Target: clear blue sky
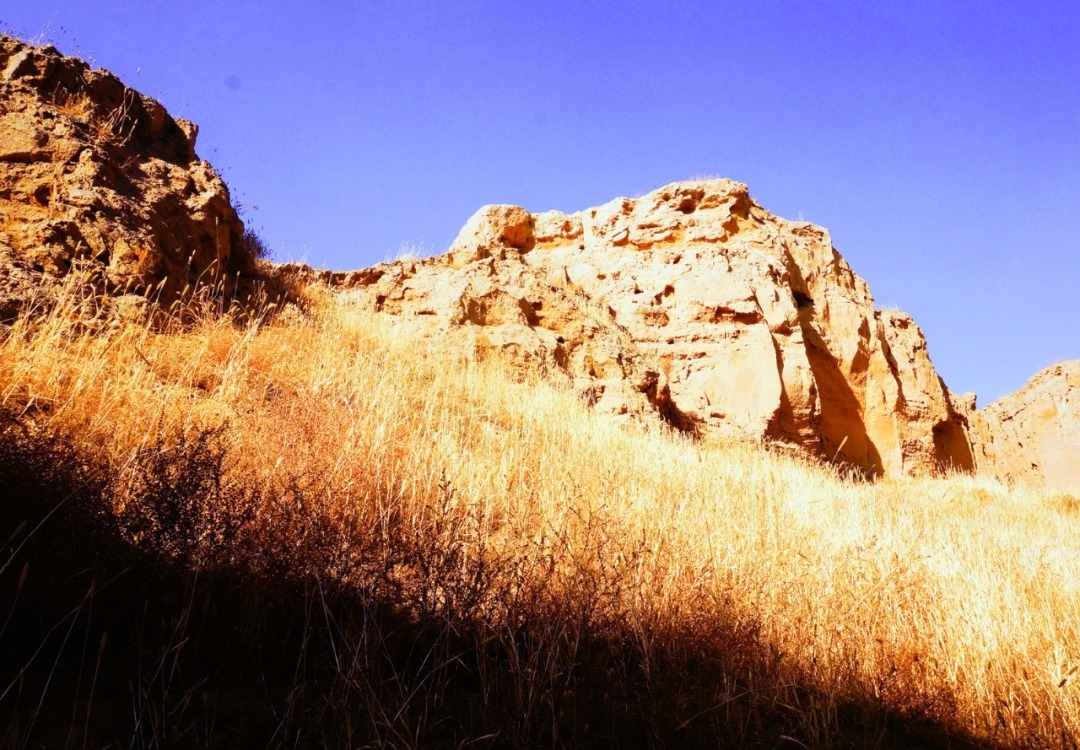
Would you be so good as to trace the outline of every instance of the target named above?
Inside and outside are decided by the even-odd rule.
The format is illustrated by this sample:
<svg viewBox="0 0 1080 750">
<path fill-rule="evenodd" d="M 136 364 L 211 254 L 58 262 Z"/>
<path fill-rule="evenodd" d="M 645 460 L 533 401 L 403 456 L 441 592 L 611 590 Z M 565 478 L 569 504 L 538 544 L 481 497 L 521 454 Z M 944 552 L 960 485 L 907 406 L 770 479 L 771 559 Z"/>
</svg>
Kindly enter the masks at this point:
<svg viewBox="0 0 1080 750">
<path fill-rule="evenodd" d="M 705 173 L 742 180 L 766 208 L 788 219 L 802 217 L 830 228 L 837 248 L 870 283 L 878 304 L 908 310 L 927 333 L 932 357 L 953 391 L 977 391 L 981 405 L 1024 384 L 1031 374 L 1059 359 L 1080 357 L 1080 3 L 1074 2 L 530 2 L 150 2 L 146 0 L 0 0 L 0 25 L 25 37 L 45 36 L 67 53 L 82 54 L 201 126 L 199 153 L 217 166 L 278 255 L 336 269 L 361 267 L 395 255 L 403 244 L 442 252 L 475 208 L 493 202 L 572 211 Z"/>
</svg>

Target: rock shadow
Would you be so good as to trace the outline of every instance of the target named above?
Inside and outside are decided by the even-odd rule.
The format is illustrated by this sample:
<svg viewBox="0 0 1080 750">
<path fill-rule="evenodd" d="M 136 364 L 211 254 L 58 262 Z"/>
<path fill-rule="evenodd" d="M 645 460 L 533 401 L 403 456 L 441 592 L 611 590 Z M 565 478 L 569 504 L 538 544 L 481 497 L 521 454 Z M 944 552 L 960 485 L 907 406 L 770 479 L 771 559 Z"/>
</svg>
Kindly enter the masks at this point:
<svg viewBox="0 0 1080 750">
<path fill-rule="evenodd" d="M 807 357 L 817 386 L 820 408 L 818 430 L 821 439 L 820 452 L 825 459 L 852 465 L 874 478 L 883 476 L 884 469 L 880 453 L 866 431 L 862 406 L 837 362 L 816 330 L 805 319 L 804 315 L 800 313 L 800 320 L 807 345 Z"/>
</svg>

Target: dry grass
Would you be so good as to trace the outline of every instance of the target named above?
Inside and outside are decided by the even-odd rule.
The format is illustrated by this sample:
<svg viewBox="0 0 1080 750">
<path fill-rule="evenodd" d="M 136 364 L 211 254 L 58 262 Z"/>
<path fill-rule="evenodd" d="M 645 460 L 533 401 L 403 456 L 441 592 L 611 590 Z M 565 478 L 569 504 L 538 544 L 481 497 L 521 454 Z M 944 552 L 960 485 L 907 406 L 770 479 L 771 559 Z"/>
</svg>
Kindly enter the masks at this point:
<svg viewBox="0 0 1080 750">
<path fill-rule="evenodd" d="M 71 449 L 62 460 L 99 484 L 97 517 L 129 548 L 185 571 L 226 574 L 304 592 L 303 627 L 280 691 L 263 691 L 277 724 L 267 744 L 312 743 L 313 726 L 330 746 L 605 746 L 904 745 L 895 734 L 913 726 L 990 746 L 1075 748 L 1080 737 L 1080 513 L 1074 496 L 1001 485 L 971 477 L 855 483 L 830 470 L 748 445 L 707 444 L 655 429 L 620 426 L 594 415 L 570 392 L 546 381 L 523 381 L 493 361 L 480 362 L 312 290 L 306 313 L 234 322 L 226 315 L 196 312 L 197 324 L 164 330 L 118 321 L 94 332 L 80 331 L 62 303 L 38 321 L 21 321 L 0 340 L 0 394 L 12 467 L 60 442 Z M 128 731 L 133 745 L 166 744 L 171 720 L 189 745 L 225 731 L 190 719 L 209 682 L 165 685 L 159 674 L 190 638 L 199 598 L 185 589 L 150 680 L 142 671 L 127 694 L 135 715 L 156 716 Z M 17 746 L 43 702 L 23 697 L 6 741 Z M 19 541 L 34 530 L 15 529 L 0 578 L 16 591 Z M 268 616 L 252 585 L 240 584 L 237 611 L 257 620 Z M 89 726 L 92 703 L 83 687 L 73 714 L 72 727 Z M 89 685 L 98 649 L 94 634 L 81 662 L 80 685 Z M 316 677 L 311 641 L 317 631 L 327 677 Z"/>
</svg>

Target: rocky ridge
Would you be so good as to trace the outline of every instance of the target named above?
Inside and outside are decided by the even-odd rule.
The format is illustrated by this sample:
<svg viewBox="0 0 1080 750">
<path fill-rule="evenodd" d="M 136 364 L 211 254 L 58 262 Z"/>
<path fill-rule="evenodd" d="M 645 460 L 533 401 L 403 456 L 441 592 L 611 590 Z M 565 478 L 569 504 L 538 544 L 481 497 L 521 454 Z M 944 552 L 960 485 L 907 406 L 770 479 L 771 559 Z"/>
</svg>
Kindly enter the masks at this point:
<svg viewBox="0 0 1080 750">
<path fill-rule="evenodd" d="M 323 274 L 323 280 L 346 290 L 363 308 L 418 320 L 435 335 L 463 335 L 474 348 L 500 351 L 513 362 L 564 373 L 598 410 L 618 415 L 656 415 L 682 430 L 722 437 L 748 437 L 792 444 L 825 458 L 849 463 L 875 475 L 924 474 L 945 468 L 974 469 L 967 417 L 934 370 L 921 329 L 904 313 L 876 310 L 867 285 L 836 252 L 826 230 L 805 222 L 790 222 L 771 215 L 750 197 L 746 186 L 728 179 L 674 183 L 634 200 L 622 198 L 576 214 L 550 212 L 534 215 L 516 206 L 485 206 L 469 220 L 445 256 L 387 263 L 349 274 Z"/>
<path fill-rule="evenodd" d="M 117 77 L 49 47 L 35 47 L 10 37 L 0 37 L 0 320 L 9 320 L 75 270 L 84 281 L 118 298 L 130 292 L 135 301 L 151 295 L 164 300 L 174 299 L 186 286 L 219 280 L 230 291 L 238 276 L 253 273 L 253 260 L 243 247 L 244 228 L 233 207 L 226 186 L 208 163 L 195 156 L 196 125 L 172 118 L 160 103 L 124 85 Z"/>
<path fill-rule="evenodd" d="M 496 354 L 522 369 L 568 380 L 596 410 L 622 418 L 661 421 L 696 435 L 760 439 L 784 444 L 879 475 L 925 474 L 947 469 L 988 473 L 1002 479 L 1080 485 L 1080 361 L 1064 362 L 1038 374 L 1026 388 L 976 412 L 973 396 L 955 397 L 945 386 L 929 359 L 924 335 L 906 313 L 876 310 L 867 285 L 836 252 L 826 229 L 775 217 L 750 198 L 746 186 L 728 179 L 674 183 L 636 199 L 621 198 L 578 213 L 531 213 L 517 206 L 485 206 L 470 219 L 447 254 L 436 258 L 407 259 L 341 274 L 285 265 L 273 274 L 324 281 L 361 306 L 451 341 L 476 358 Z M 148 299 L 169 301 L 201 282 L 231 294 L 255 272 L 254 258 L 224 182 L 195 152 L 197 126 L 171 116 L 154 100 L 127 87 L 113 75 L 47 48 L 0 36 L 0 323 L 12 320 L 30 305 L 48 301 L 55 286 L 71 278 L 100 293 L 95 299 L 116 309 L 144 308 Z"/>
</svg>

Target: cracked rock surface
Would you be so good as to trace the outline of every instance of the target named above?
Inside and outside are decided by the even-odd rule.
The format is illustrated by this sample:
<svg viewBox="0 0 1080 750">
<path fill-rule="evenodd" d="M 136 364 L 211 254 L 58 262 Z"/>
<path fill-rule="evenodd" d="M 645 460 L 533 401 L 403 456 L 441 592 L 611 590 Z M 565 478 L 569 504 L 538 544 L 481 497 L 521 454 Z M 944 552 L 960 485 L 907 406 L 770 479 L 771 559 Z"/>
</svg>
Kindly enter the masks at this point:
<svg viewBox="0 0 1080 750">
<path fill-rule="evenodd" d="M 113 295 L 154 295 L 165 301 L 176 297 L 189 284 L 219 280 L 227 287 L 240 275 L 253 273 L 252 259 L 242 249 L 243 226 L 231 204 L 228 190 L 213 168 L 195 155 L 196 126 L 171 117 L 160 103 L 124 85 L 117 77 L 49 47 L 35 47 L 9 37 L 0 37 L 0 320 L 9 320 L 28 304 L 41 299 L 56 282 L 73 272 Z"/>
<path fill-rule="evenodd" d="M 974 466 L 966 418 L 932 366 L 921 329 L 904 313 L 875 310 L 868 286 L 834 249 L 827 230 L 805 222 L 791 222 L 771 215 L 750 197 L 746 186 L 728 179 L 674 183 L 632 200 L 623 198 L 574 214 L 529 212 L 517 206 L 485 206 L 468 221 L 447 254 L 435 258 L 402 260 L 351 273 L 321 273 L 322 279 L 345 290 L 363 307 L 407 320 L 436 336 L 460 336 L 474 351 L 498 350 L 518 365 L 564 374 L 597 410 L 628 417 L 657 418 L 696 434 L 769 440 L 798 446 L 816 455 L 854 465 L 874 475 L 921 474 L 947 468 L 971 470 Z"/>
</svg>

